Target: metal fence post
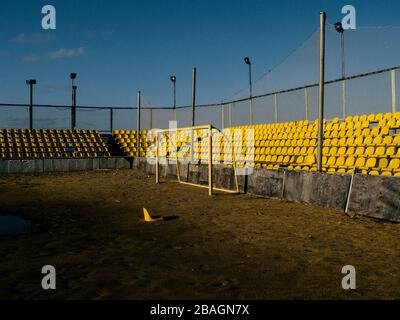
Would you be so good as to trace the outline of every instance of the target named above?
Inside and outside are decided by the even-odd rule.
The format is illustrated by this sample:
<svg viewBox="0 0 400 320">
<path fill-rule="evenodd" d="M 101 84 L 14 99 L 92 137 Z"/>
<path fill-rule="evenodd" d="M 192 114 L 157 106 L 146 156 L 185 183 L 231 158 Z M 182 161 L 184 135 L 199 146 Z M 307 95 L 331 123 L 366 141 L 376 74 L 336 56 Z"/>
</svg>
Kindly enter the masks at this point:
<svg viewBox="0 0 400 320">
<path fill-rule="evenodd" d="M 396 69 L 392 70 L 391 71 L 391 84 L 392 102 L 392 112 L 393 114 L 396 113 L 397 106 L 396 95 Z"/>
<path fill-rule="evenodd" d="M 319 91 L 319 103 L 318 126 L 318 148 L 317 167 L 318 171 L 322 171 L 322 161 L 323 157 L 322 153 L 323 145 L 323 129 L 324 125 L 323 121 L 324 117 L 324 98 L 325 64 L 325 35 L 326 13 L 321 11 L 320 16 L 320 68 Z"/>
<path fill-rule="evenodd" d="M 275 110 L 275 123 L 278 123 L 278 98 L 277 94 L 274 94 Z"/>
</svg>

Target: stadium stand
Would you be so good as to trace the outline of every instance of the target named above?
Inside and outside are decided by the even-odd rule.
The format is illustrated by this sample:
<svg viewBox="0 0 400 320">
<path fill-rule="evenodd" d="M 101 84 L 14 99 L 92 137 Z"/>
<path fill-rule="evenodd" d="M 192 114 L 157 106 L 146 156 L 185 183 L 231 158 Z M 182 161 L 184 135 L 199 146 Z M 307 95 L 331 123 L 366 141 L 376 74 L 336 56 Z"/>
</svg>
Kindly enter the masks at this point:
<svg viewBox="0 0 400 320">
<path fill-rule="evenodd" d="M 400 112 L 393 113 L 348 116 L 344 121 L 336 118 L 324 124 L 323 158 L 323 170 L 329 174 L 338 173 L 351 173 L 355 170 L 359 173 L 373 175 L 400 176 Z M 290 170 L 304 170 L 317 171 L 316 163 L 318 131 L 318 121 L 311 123 L 306 120 L 294 122 L 267 124 L 234 127 L 225 129 L 223 133 L 232 143 L 227 142 L 220 133 L 216 132 L 213 137 L 213 160 L 228 163 L 234 157 L 235 161 L 239 167 L 244 165 L 262 167 L 272 170 L 283 168 Z M 170 159 L 181 158 L 190 154 L 190 148 L 185 148 L 190 141 L 190 137 L 181 130 L 171 135 L 165 134 L 159 143 L 159 157 L 165 156 Z M 136 131 L 118 130 L 113 132 L 115 138 L 127 156 L 137 156 Z M 151 137 L 148 131 L 141 131 L 141 155 L 155 156 L 155 150 L 154 137 Z M 202 162 L 207 162 L 208 144 L 208 139 L 196 139 L 194 145 L 194 158 Z M 205 134 L 195 131 L 195 136 L 204 138 Z M 175 150 L 179 150 L 177 155 Z"/>
<path fill-rule="evenodd" d="M 27 129 L 0 129 L 0 159 L 14 159 L 49 158 L 74 158 L 97 157 L 109 157 L 110 155 L 107 146 L 103 141 L 97 130 L 71 130 L 35 129 L 31 130 Z"/>
<path fill-rule="evenodd" d="M 125 155 L 130 157 L 134 157 L 138 155 L 137 148 L 137 134 L 135 130 L 113 130 L 113 136 L 115 140 Z M 140 149 L 141 155 L 145 155 L 146 150 L 148 146 L 147 135 L 147 131 L 142 129 L 140 137 Z"/>
</svg>

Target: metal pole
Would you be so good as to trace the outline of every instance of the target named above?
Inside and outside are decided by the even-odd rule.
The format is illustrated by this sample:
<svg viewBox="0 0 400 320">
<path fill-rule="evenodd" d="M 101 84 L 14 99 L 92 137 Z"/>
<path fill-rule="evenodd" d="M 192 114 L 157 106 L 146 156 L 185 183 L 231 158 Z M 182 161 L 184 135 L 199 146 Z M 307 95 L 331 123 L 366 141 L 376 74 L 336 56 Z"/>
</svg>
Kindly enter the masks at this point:
<svg viewBox="0 0 400 320">
<path fill-rule="evenodd" d="M 196 94 L 196 69 L 194 66 L 192 69 L 192 126 L 195 126 L 195 112 Z"/>
<path fill-rule="evenodd" d="M 391 82 L 392 100 L 392 112 L 393 114 L 396 113 L 397 106 L 396 95 L 396 70 L 392 70 L 391 73 Z"/>
<path fill-rule="evenodd" d="M 308 88 L 306 88 L 304 89 L 305 101 L 305 110 L 306 120 L 309 120 L 309 103 Z"/>
<path fill-rule="evenodd" d="M 224 113 L 225 113 L 224 109 L 224 105 L 222 103 L 221 108 L 221 129 L 224 129 L 225 123 L 225 117 Z"/>
<path fill-rule="evenodd" d="M 176 115 L 176 83 L 174 80 L 173 84 L 174 98 L 173 115 L 173 120 L 175 121 L 177 120 Z"/>
<path fill-rule="evenodd" d="M 74 87 L 74 81 L 72 78 L 71 82 L 72 80 L 71 89 L 71 130 L 73 130 L 74 124 L 74 94 L 73 85 Z"/>
<path fill-rule="evenodd" d="M 232 104 L 229 104 L 229 109 L 228 107 L 229 115 L 229 127 L 232 127 Z"/>
<path fill-rule="evenodd" d="M 159 132 L 157 132 L 156 135 L 156 169 L 156 183 L 159 183 Z M 177 165 L 178 167 L 178 164 Z M 178 168 L 177 169 L 178 171 Z"/>
<path fill-rule="evenodd" d="M 209 163 L 209 170 L 208 174 L 209 178 L 209 196 L 212 196 L 213 194 L 213 179 L 212 154 L 212 125 L 210 125 L 209 128 L 209 155 L 208 159 Z"/>
<path fill-rule="evenodd" d="M 318 171 L 322 171 L 322 159 L 323 139 L 323 135 L 324 103 L 324 89 L 325 67 L 325 35 L 326 13 L 321 11 L 320 16 L 320 68 L 319 91 L 319 103 L 318 126 L 318 148 L 317 167 Z"/>
<path fill-rule="evenodd" d="M 76 96 L 77 86 L 73 86 L 73 126 L 72 130 L 75 130 L 76 128 L 76 110 L 77 112 L 76 107 Z"/>
<path fill-rule="evenodd" d="M 352 173 L 351 178 L 351 179 L 348 191 L 347 200 L 346 199 L 345 213 L 349 212 L 348 211 L 349 206 L 350 202 L 351 195 L 353 184 L 355 172 L 356 172 L 356 168 L 355 167 Z"/>
<path fill-rule="evenodd" d="M 113 130 L 113 108 L 110 108 L 110 131 L 112 134 Z"/>
<path fill-rule="evenodd" d="M 252 99 L 252 84 L 251 67 L 251 63 L 249 63 L 249 95 L 250 93 L 249 100 L 249 105 L 250 121 L 250 125 L 254 124 L 253 123 L 253 116 Z"/>
<path fill-rule="evenodd" d="M 192 127 L 196 126 L 195 125 L 195 113 L 196 93 L 196 69 L 194 66 L 192 69 Z M 194 159 L 194 132 L 195 131 L 191 130 L 191 142 L 190 159 L 190 163 L 193 163 Z M 189 163 L 188 165 L 188 174 L 189 172 Z"/>
<path fill-rule="evenodd" d="M 30 130 L 34 129 L 33 128 L 33 85 L 34 84 L 30 83 L 30 100 L 29 117 Z"/>
<path fill-rule="evenodd" d="M 137 156 L 140 157 L 140 126 L 141 108 L 141 91 L 138 91 L 137 96 L 137 132 L 136 136 L 137 142 Z"/>
<path fill-rule="evenodd" d="M 278 120 L 278 98 L 277 94 L 274 95 L 275 107 L 275 121 L 277 124 Z"/>
<path fill-rule="evenodd" d="M 345 31 L 341 32 L 341 48 L 342 54 L 341 52 L 342 60 L 342 79 L 343 77 L 342 86 L 342 105 L 343 119 L 347 118 L 346 117 L 347 112 L 346 108 L 346 80 L 344 79 L 345 77 L 345 51 L 344 44 L 345 46 L 344 39 L 344 32 Z"/>
</svg>

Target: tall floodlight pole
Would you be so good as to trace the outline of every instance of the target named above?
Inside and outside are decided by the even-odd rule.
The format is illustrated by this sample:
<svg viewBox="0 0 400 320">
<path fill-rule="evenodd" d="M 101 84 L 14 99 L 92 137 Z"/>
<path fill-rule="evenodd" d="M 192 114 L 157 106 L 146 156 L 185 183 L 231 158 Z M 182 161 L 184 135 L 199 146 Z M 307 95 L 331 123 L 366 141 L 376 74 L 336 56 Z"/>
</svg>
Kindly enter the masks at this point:
<svg viewBox="0 0 400 320">
<path fill-rule="evenodd" d="M 322 171 L 322 162 L 323 154 L 322 156 L 323 144 L 323 133 L 324 125 L 323 121 L 324 117 L 324 91 L 325 69 L 325 35 L 326 13 L 321 11 L 320 16 L 320 67 L 319 90 L 319 103 L 318 126 L 318 144 L 317 163 L 317 167 L 318 171 Z"/>
<path fill-rule="evenodd" d="M 26 84 L 29 85 L 30 89 L 30 98 L 29 115 L 29 127 L 31 131 L 33 128 L 33 86 L 38 83 L 37 82 L 35 79 L 30 79 L 32 80 L 26 80 Z"/>
<path fill-rule="evenodd" d="M 173 84 L 173 121 L 176 121 L 177 117 L 176 119 L 176 76 L 174 75 L 170 77 L 170 79 Z"/>
<path fill-rule="evenodd" d="M 71 85 L 72 100 L 71 109 L 71 130 L 74 130 L 76 126 L 76 87 L 74 84 L 74 80 L 76 79 L 77 75 L 76 73 L 70 73 Z"/>
<path fill-rule="evenodd" d="M 196 67 L 193 67 L 192 70 L 192 127 L 196 126 L 195 125 L 195 115 L 196 95 Z M 195 131 L 191 130 L 191 139 L 190 158 L 190 163 L 193 163 L 194 159 L 194 132 Z"/>
<path fill-rule="evenodd" d="M 193 67 L 192 70 L 192 126 L 195 126 L 195 113 L 196 95 L 196 67 Z"/>
<path fill-rule="evenodd" d="M 244 60 L 244 62 L 248 65 L 249 85 L 249 107 L 250 123 L 252 126 L 253 122 L 253 118 L 252 101 L 252 83 L 251 66 L 251 62 L 249 57 L 245 57 Z"/>
<path fill-rule="evenodd" d="M 342 107 L 343 119 L 347 118 L 346 117 L 347 112 L 346 107 L 346 90 L 345 69 L 345 49 L 344 34 L 344 30 L 341 22 L 337 22 L 336 24 L 335 22 L 335 29 L 341 36 L 341 75 L 343 80 L 342 81 Z"/>
<path fill-rule="evenodd" d="M 77 86 L 75 85 L 72 87 L 73 91 L 73 108 L 74 112 L 73 117 L 73 128 L 71 129 L 75 130 L 77 126 L 77 98 Z"/>
</svg>

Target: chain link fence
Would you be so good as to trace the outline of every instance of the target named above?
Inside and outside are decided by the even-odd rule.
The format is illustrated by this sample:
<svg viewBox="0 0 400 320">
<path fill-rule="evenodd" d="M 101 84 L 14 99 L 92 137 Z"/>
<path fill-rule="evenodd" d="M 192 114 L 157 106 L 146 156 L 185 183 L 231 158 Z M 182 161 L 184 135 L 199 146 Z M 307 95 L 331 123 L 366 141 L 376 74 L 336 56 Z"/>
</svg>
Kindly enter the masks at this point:
<svg viewBox="0 0 400 320">
<path fill-rule="evenodd" d="M 226 102 L 219 104 L 201 105 L 195 106 L 194 119 L 194 125 L 204 125 L 211 124 L 218 128 L 248 125 L 252 123 L 256 124 L 305 120 L 314 121 L 318 116 L 318 83 L 305 86 L 263 94 L 251 99 L 251 109 L 249 98 Z M 398 111 L 397 101 L 399 77 L 398 66 L 393 68 L 385 69 L 326 82 L 325 89 L 325 118 L 330 119 L 336 117 L 343 118 L 349 115 L 394 112 Z M 137 122 L 138 112 L 137 107 L 103 107 L 77 106 L 77 129 L 96 129 L 102 132 L 111 132 L 112 130 L 137 129 Z M 56 129 L 71 129 L 71 106 L 49 105 L 33 105 L 33 127 L 41 129 L 49 128 Z M 143 106 L 140 111 L 140 127 L 143 131 L 155 128 L 164 129 L 169 127 L 169 121 L 174 120 L 174 110 L 170 107 L 158 108 L 154 106 Z M 19 104 L 0 104 L 0 128 L 29 128 L 29 105 Z M 183 106 L 176 108 L 176 116 L 178 127 L 185 127 L 192 126 L 192 106 Z"/>
</svg>

